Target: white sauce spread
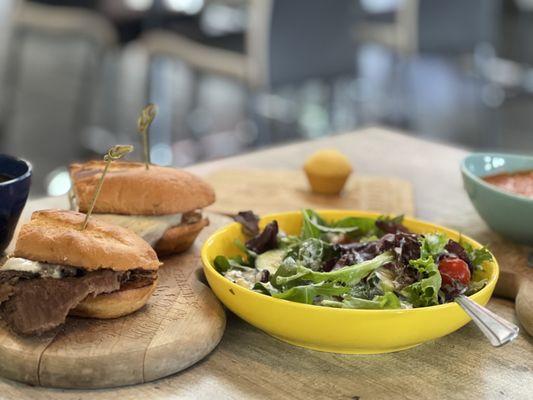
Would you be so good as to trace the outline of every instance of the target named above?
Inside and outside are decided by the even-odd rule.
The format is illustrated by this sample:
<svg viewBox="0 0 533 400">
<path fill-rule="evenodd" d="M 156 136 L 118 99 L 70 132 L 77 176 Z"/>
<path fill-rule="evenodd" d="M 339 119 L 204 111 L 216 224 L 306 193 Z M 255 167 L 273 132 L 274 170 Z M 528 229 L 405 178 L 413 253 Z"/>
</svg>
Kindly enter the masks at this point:
<svg viewBox="0 0 533 400">
<path fill-rule="evenodd" d="M 94 217 L 103 221 L 127 228 L 133 231 L 151 245 L 155 245 L 167 230 L 172 227 L 179 225 L 182 219 L 182 213 L 176 214 L 148 216 L 132 215 L 106 214 L 94 214 Z"/>
<path fill-rule="evenodd" d="M 75 267 L 69 267 L 61 265 L 44 263 L 16 257 L 12 257 L 7 259 L 7 260 L 0 270 L 13 270 L 34 273 L 44 277 L 59 279 L 68 276 L 72 276 L 75 271 Z"/>
</svg>

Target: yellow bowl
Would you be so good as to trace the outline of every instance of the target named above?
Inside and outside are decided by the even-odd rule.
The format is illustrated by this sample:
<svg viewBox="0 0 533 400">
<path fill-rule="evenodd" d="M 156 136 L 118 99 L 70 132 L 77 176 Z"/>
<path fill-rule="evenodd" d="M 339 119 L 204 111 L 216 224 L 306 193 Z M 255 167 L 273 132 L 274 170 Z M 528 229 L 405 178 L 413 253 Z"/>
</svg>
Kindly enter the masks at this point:
<svg viewBox="0 0 533 400">
<path fill-rule="evenodd" d="M 217 255 L 234 256 L 240 253 L 234 244 L 235 239 L 245 240 L 239 224 L 233 223 L 217 231 L 205 242 L 201 253 L 205 274 L 213 291 L 226 307 L 246 321 L 278 339 L 296 345 L 316 350 L 339 353 L 364 354 L 386 353 L 406 349 L 451 333 L 465 325 L 470 319 L 457 304 L 451 303 L 423 308 L 391 310 L 374 310 L 340 309 L 303 304 L 270 297 L 244 288 L 230 281 L 215 270 L 213 260 Z M 494 261 L 485 263 L 483 272 L 475 277 L 488 279 L 488 283 L 482 290 L 469 297 L 476 302 L 485 306 L 493 292 L 499 273 L 498 263 Z M 299 234 L 302 214 L 298 211 L 268 215 L 261 219 L 259 226 L 263 227 L 270 221 L 277 220 L 281 229 L 290 234 Z M 404 223 L 411 231 L 419 233 L 444 232 L 452 239 L 459 240 L 459 233 L 437 225 L 406 217 Z M 379 214 L 370 212 L 339 210 L 318 211 L 321 216 L 327 220 L 336 220 L 349 216 L 376 218 Z M 463 235 L 462 238 L 476 248 L 482 247 L 479 243 Z"/>
</svg>

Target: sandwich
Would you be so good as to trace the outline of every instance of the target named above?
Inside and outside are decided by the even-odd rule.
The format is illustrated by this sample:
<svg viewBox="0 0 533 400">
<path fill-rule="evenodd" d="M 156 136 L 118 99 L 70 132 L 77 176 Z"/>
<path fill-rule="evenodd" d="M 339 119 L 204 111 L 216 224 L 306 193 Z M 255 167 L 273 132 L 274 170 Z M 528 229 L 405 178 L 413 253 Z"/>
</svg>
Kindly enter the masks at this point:
<svg viewBox="0 0 533 400">
<path fill-rule="evenodd" d="M 144 163 L 116 161 L 110 165 L 98 197 L 94 205 L 93 217 L 111 223 L 131 229 L 149 243 L 156 251 L 158 255 L 168 255 L 183 252 L 191 246 L 200 232 L 210 222 L 202 214 L 202 209 L 215 202 L 215 195 L 211 186 L 196 176 L 183 170 L 153 165 L 148 166 Z M 104 161 L 89 161 L 91 162 L 70 164 L 70 173 L 74 198 L 79 212 L 87 212 L 91 205 L 96 188 L 105 166 Z"/>
<path fill-rule="evenodd" d="M 91 218 L 83 230 L 85 215 L 77 212 L 61 210 L 41 210 L 33 213 L 30 221 L 21 227 L 13 253 L 0 269 L 0 317 L 15 332 L 22 335 L 39 335 L 63 324 L 69 315 L 82 317 L 107 319 L 121 317 L 132 313 L 144 306 L 156 288 L 157 282 L 157 273 L 160 263 L 155 252 L 145 241 L 129 230 Z"/>
</svg>

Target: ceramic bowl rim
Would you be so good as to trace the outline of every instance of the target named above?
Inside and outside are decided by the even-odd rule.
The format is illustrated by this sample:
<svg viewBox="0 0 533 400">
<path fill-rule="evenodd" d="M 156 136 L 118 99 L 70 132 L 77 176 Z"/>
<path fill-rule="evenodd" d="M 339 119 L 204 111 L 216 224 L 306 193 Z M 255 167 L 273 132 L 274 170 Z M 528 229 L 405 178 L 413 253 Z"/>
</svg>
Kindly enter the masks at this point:
<svg viewBox="0 0 533 400">
<path fill-rule="evenodd" d="M 386 309 L 382 310 L 366 309 L 345 309 L 330 307 L 325 307 L 289 301 L 268 296 L 243 287 L 227 279 L 218 272 L 214 267 L 212 260 L 208 260 L 208 248 L 221 236 L 228 230 L 239 224 L 234 222 L 217 229 L 204 243 L 201 249 L 201 257 L 204 269 L 206 269 L 221 282 L 228 285 L 235 291 L 244 295 L 250 295 L 254 297 L 259 301 L 267 301 L 276 305 L 296 308 L 304 312 L 321 312 L 342 313 L 346 315 L 376 315 L 383 314 L 388 315 L 413 314 L 417 313 L 419 314 L 454 309 L 459 309 L 459 305 L 453 302 L 432 306 L 407 309 Z M 485 287 L 468 297 L 474 300 L 483 296 L 484 293 L 493 291 L 499 276 L 499 265 L 493 254 L 491 253 L 493 257 L 491 274 Z M 320 214 L 325 213 L 341 214 L 352 213 L 355 215 L 376 218 L 382 214 L 375 212 L 356 210 L 342 210 L 320 209 L 315 211 Z M 426 221 L 411 217 L 403 218 L 409 223 L 421 223 L 438 231 L 451 232 L 460 234 L 460 232 Z M 261 217 L 260 221 L 288 216 L 300 213 L 300 210 L 268 214 Z M 480 243 L 468 236 L 461 235 L 476 245 L 481 247 Z"/>
<path fill-rule="evenodd" d="M 477 184 L 494 193 L 501 195 L 505 198 L 510 199 L 528 204 L 533 204 L 533 198 L 532 198 L 500 189 L 497 187 L 486 182 L 478 175 L 474 173 L 468 168 L 466 164 L 471 158 L 483 156 L 494 156 L 503 158 L 510 157 L 527 159 L 531 161 L 533 171 L 533 156 L 529 156 L 509 153 L 485 152 L 475 152 L 477 153 L 472 153 L 465 157 L 461 162 L 461 172 Z"/>
<path fill-rule="evenodd" d="M 28 161 L 22 158 L 17 157 L 5 154 L 0 154 L 0 158 L 5 158 L 18 162 L 25 164 L 27 168 L 27 171 L 23 174 L 6 181 L 2 182 L 0 182 L 0 187 L 6 186 L 22 181 L 26 179 L 32 175 L 33 168 L 32 164 Z"/>
</svg>

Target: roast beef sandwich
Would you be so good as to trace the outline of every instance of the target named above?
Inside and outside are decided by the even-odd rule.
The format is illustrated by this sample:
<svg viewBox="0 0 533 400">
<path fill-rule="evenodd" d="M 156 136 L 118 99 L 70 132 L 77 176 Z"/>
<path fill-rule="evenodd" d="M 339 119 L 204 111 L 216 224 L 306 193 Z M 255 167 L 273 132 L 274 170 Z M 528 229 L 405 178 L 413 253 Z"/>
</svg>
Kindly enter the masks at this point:
<svg viewBox="0 0 533 400">
<path fill-rule="evenodd" d="M 69 314 L 89 318 L 117 318 L 131 313 L 144 306 L 155 289 L 157 282 L 157 273 L 160 263 L 155 252 L 145 241 L 129 230 L 91 218 L 86 227 L 82 230 L 85 214 L 62 210 L 45 210 L 34 212 L 29 223 L 23 225 L 18 236 L 13 254 L 0 269 L 0 316 L 14 332 L 24 335 L 39 335 L 64 323 Z"/>
<path fill-rule="evenodd" d="M 172 168 L 150 165 L 147 170 L 145 163 L 129 162 L 114 162 L 110 166 L 93 210 L 93 217 L 131 229 L 150 243 L 159 255 L 169 255 L 187 250 L 194 242 L 200 231 L 210 223 L 202 214 L 202 209 L 215 202 L 215 195 L 211 186 L 196 176 L 185 171 Z M 73 185 L 73 192 L 79 211 L 86 212 L 90 207 L 93 196 L 105 163 L 97 160 L 85 163 L 78 163 L 70 165 L 70 175 Z"/>
</svg>

